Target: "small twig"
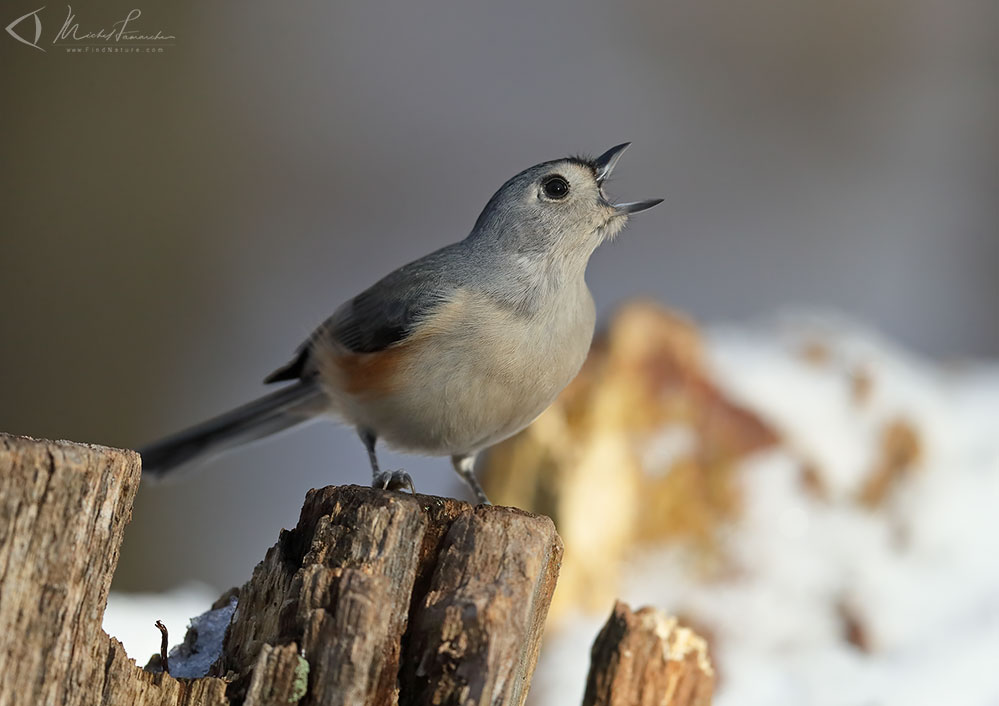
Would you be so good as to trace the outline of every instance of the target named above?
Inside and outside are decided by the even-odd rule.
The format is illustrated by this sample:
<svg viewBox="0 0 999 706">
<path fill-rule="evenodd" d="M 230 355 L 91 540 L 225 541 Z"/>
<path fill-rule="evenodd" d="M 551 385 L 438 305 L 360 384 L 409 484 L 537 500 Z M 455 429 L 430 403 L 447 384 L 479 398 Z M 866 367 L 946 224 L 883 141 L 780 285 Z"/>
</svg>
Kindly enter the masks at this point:
<svg viewBox="0 0 999 706">
<path fill-rule="evenodd" d="M 161 634 L 160 655 L 163 672 L 169 674 L 168 655 L 168 631 L 163 621 L 157 620 L 154 625 L 160 630 Z"/>
</svg>

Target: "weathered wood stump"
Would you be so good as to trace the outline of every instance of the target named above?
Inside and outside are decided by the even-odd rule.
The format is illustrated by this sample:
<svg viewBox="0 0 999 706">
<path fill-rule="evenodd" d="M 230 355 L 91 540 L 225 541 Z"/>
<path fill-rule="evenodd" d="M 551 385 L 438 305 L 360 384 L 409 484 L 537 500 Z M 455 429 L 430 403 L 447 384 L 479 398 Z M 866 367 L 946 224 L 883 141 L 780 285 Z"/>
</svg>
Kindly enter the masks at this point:
<svg viewBox="0 0 999 706">
<path fill-rule="evenodd" d="M 455 500 L 378 491 L 360 487 L 333 487 L 309 491 L 296 528 L 283 532 L 243 588 L 226 593 L 216 607 L 229 606 L 232 595 L 239 599 L 208 676 L 186 679 L 139 668 L 101 628 L 104 606 L 140 475 L 140 460 L 134 452 L 62 442 L 49 442 L 0 434 L 0 706 L 19 704 L 220 706 L 286 704 L 444 705 L 459 704 L 521 705 L 525 702 L 562 556 L 562 544 L 550 520 L 509 508 L 472 506 Z M 600 695 L 586 703 L 619 704 L 613 693 L 632 693 L 634 678 L 622 678 L 623 646 L 639 644 L 628 630 L 643 630 L 643 621 L 600 637 L 613 659 L 590 670 Z M 649 659 L 626 674 L 653 679 L 659 667 L 674 676 L 676 667 Z M 704 699 L 656 700 L 655 704 L 705 704 Z"/>
<path fill-rule="evenodd" d="M 706 706 L 710 704 L 714 686 L 714 669 L 708 656 L 706 641 L 688 628 L 680 626 L 678 620 L 648 606 L 634 612 L 625 603 L 617 602 L 609 619 L 597 637 L 592 648 L 590 668 L 583 706 Z"/>
<path fill-rule="evenodd" d="M 351 486 L 309 491 L 296 529 L 284 533 L 240 592 L 239 605 L 225 640 L 219 672 L 249 673 L 260 660 L 289 676 L 294 673 L 292 653 L 261 652 L 261 648 L 294 645 L 309 663 L 309 687 L 303 704 L 522 704 L 537 660 L 541 630 L 555 584 L 562 546 L 550 520 L 508 508 L 474 507 L 459 501 L 423 496 L 412 496 Z M 261 702 L 251 683 L 246 696 L 247 703 Z"/>
</svg>

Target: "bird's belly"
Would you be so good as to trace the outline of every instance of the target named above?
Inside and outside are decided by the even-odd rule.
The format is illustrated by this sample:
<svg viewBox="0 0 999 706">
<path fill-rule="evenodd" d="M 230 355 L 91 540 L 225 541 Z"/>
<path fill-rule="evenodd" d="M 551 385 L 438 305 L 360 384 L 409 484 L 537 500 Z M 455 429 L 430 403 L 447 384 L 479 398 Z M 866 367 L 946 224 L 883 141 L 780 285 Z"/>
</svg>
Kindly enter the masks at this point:
<svg viewBox="0 0 999 706">
<path fill-rule="evenodd" d="M 351 406 L 355 424 L 367 425 L 391 446 L 404 450 L 437 455 L 472 453 L 519 432 L 545 410 L 578 372 L 588 351 L 593 331 L 592 301 L 588 295 L 580 311 L 571 316 L 519 318 L 508 313 L 463 317 L 462 325 L 441 330 L 415 343 L 405 362 L 393 376 L 393 384 L 385 393 Z"/>
</svg>

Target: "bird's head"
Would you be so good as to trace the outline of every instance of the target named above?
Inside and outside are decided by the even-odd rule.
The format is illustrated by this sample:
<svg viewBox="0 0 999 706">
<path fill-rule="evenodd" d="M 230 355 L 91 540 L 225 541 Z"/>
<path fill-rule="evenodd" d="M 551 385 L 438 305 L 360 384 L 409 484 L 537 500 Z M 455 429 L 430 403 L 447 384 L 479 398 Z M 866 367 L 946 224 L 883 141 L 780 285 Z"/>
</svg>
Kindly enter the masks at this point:
<svg viewBox="0 0 999 706">
<path fill-rule="evenodd" d="M 661 203 L 662 199 L 617 203 L 609 201 L 604 190 L 605 183 L 614 170 L 619 159 L 631 143 L 623 143 L 608 150 L 597 158 L 573 157 L 545 162 L 526 169 L 509 180 L 494 194 L 480 215 L 470 237 L 527 255 L 535 254 L 556 257 L 587 258 L 599 244 L 619 233 L 633 214 L 647 210 Z"/>
</svg>

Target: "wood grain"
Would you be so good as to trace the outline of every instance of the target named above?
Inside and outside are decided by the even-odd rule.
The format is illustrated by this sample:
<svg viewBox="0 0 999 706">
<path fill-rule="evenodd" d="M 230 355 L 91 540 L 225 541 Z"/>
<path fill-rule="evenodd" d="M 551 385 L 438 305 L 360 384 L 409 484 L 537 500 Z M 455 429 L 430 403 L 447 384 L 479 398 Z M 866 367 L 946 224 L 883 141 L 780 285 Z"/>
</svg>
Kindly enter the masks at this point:
<svg viewBox="0 0 999 706">
<path fill-rule="evenodd" d="M 562 543 L 550 519 L 503 507 L 473 507 L 461 501 L 355 487 L 330 487 L 308 492 L 296 528 L 282 533 L 243 588 L 225 593 L 215 608 L 239 598 L 210 675 L 189 680 L 142 669 L 100 628 L 107 595 L 140 474 L 138 455 L 129 451 L 0 435 L 0 706 L 27 704 L 127 706 L 275 706 L 279 704 L 401 706 L 521 706 L 525 703 L 563 553 Z M 701 705 L 709 700 L 712 678 L 702 640 L 649 610 L 634 613 L 619 604 L 595 646 L 586 706 L 629 704 Z"/>
<path fill-rule="evenodd" d="M 124 529 L 130 517 L 132 503 L 139 481 L 139 457 L 133 452 L 65 442 L 51 442 L 0 434 L 0 676 L 0 706 L 19 704 L 96 704 L 105 661 L 88 658 L 101 647 L 94 641 L 102 634 L 101 621 Z"/>
<path fill-rule="evenodd" d="M 688 628 L 680 626 L 676 619 L 649 607 L 634 611 L 618 600 L 610 617 L 594 643 L 583 706 L 706 706 L 710 704 L 714 686 L 714 669 L 709 659 L 705 640 Z"/>
</svg>

